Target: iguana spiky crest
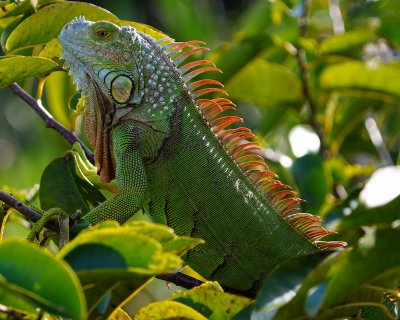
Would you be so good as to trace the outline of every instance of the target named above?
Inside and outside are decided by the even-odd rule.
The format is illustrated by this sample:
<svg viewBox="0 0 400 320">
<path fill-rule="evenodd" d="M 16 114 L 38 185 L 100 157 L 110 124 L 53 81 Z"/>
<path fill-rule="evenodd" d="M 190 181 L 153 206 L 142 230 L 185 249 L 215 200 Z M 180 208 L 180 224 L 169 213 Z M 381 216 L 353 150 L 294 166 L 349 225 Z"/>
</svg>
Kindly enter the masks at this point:
<svg viewBox="0 0 400 320">
<path fill-rule="evenodd" d="M 300 212 L 299 204 L 305 200 L 296 197 L 296 192 L 291 190 L 291 187 L 278 180 L 278 176 L 269 169 L 263 158 L 252 151 L 262 150 L 258 143 L 248 141 L 255 137 L 250 129 L 243 127 L 229 128 L 232 124 L 236 124 L 244 120 L 236 116 L 223 116 L 222 114 L 226 109 L 235 110 L 235 104 L 227 98 L 218 97 L 210 99 L 199 98 L 210 93 L 217 93 L 228 95 L 220 82 L 210 79 L 192 80 L 197 76 L 208 71 L 221 72 L 211 60 L 198 60 L 190 62 L 181 66 L 184 61 L 197 52 L 210 49 L 204 47 L 205 43 L 200 41 L 175 42 L 170 38 L 165 38 L 157 41 L 160 46 L 175 66 L 196 106 L 210 130 L 216 135 L 222 148 L 226 150 L 230 157 L 240 168 L 245 176 L 251 183 L 294 229 L 302 234 L 321 250 L 344 247 L 347 243 L 340 241 L 321 241 L 320 239 L 335 232 L 326 229 L 319 224 L 322 220 L 320 217 Z"/>
</svg>

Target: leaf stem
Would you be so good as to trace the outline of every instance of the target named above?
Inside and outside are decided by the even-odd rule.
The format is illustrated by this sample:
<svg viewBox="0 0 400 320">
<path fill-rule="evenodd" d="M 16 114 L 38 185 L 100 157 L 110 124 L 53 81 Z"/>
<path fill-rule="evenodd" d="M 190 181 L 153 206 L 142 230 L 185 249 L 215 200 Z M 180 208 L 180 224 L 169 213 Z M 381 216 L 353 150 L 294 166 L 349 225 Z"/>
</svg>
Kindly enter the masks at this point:
<svg viewBox="0 0 400 320">
<path fill-rule="evenodd" d="M 45 109 L 41 103 L 41 100 L 36 100 L 17 84 L 14 83 L 9 85 L 10 89 L 18 96 L 23 100 L 43 119 L 47 127 L 53 129 L 63 136 L 68 142 L 72 144 L 78 142 L 82 147 L 84 151 L 87 158 L 94 164 L 94 158 L 93 154 L 86 146 L 76 135 L 75 133 L 69 130 L 53 118 L 51 114 Z"/>
<path fill-rule="evenodd" d="M 326 146 L 325 138 L 322 131 L 321 126 L 317 120 L 317 106 L 312 96 L 309 82 L 310 76 L 308 70 L 307 63 L 304 50 L 299 44 L 297 45 L 296 56 L 300 70 L 300 75 L 302 87 L 302 92 L 305 99 L 309 108 L 310 113 L 308 122 L 312 127 L 317 135 L 320 141 L 320 147 L 319 152 L 323 158 L 327 158 L 329 156 L 327 147 Z M 309 5 L 309 0 L 303 0 L 302 2 L 303 8 L 301 17 L 299 19 L 300 37 L 304 37 L 306 33 L 307 27 L 307 17 Z"/>
</svg>

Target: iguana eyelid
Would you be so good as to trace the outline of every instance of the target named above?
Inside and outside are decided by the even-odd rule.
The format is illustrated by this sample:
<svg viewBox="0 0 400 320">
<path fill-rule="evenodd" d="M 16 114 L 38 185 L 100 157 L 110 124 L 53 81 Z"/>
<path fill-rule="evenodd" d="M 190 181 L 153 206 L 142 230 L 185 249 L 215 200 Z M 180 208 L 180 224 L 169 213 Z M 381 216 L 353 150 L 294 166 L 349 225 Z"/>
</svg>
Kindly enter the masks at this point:
<svg viewBox="0 0 400 320">
<path fill-rule="evenodd" d="M 95 31 L 95 33 L 98 37 L 98 38 L 102 39 L 106 39 L 110 37 L 111 33 L 108 30 L 102 29 Z"/>
</svg>

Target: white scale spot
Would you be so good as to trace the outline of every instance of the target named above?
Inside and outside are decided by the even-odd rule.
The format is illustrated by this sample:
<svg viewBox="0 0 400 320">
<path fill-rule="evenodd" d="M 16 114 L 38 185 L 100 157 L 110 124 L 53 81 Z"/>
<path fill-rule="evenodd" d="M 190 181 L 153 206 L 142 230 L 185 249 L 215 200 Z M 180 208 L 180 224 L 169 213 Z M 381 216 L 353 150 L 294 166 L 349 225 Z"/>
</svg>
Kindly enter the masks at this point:
<svg viewBox="0 0 400 320">
<path fill-rule="evenodd" d="M 236 179 L 235 186 L 238 192 L 240 188 L 240 180 L 238 179 L 237 181 Z"/>
</svg>

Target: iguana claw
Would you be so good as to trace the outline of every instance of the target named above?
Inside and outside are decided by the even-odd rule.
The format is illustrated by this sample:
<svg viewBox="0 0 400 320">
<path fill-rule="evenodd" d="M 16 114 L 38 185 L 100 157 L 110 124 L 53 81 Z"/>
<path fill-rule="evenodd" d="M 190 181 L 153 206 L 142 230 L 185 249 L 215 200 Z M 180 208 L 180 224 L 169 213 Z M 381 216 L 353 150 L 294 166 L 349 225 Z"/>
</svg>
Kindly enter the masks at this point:
<svg viewBox="0 0 400 320">
<path fill-rule="evenodd" d="M 98 189 L 106 190 L 114 193 L 118 192 L 118 188 L 115 181 L 108 183 L 101 182 L 100 178 L 97 174 L 97 167 L 92 164 L 87 158 L 80 144 L 75 142 L 70 152 L 74 159 L 76 171 L 77 175 L 82 179 L 94 186 Z"/>
</svg>

